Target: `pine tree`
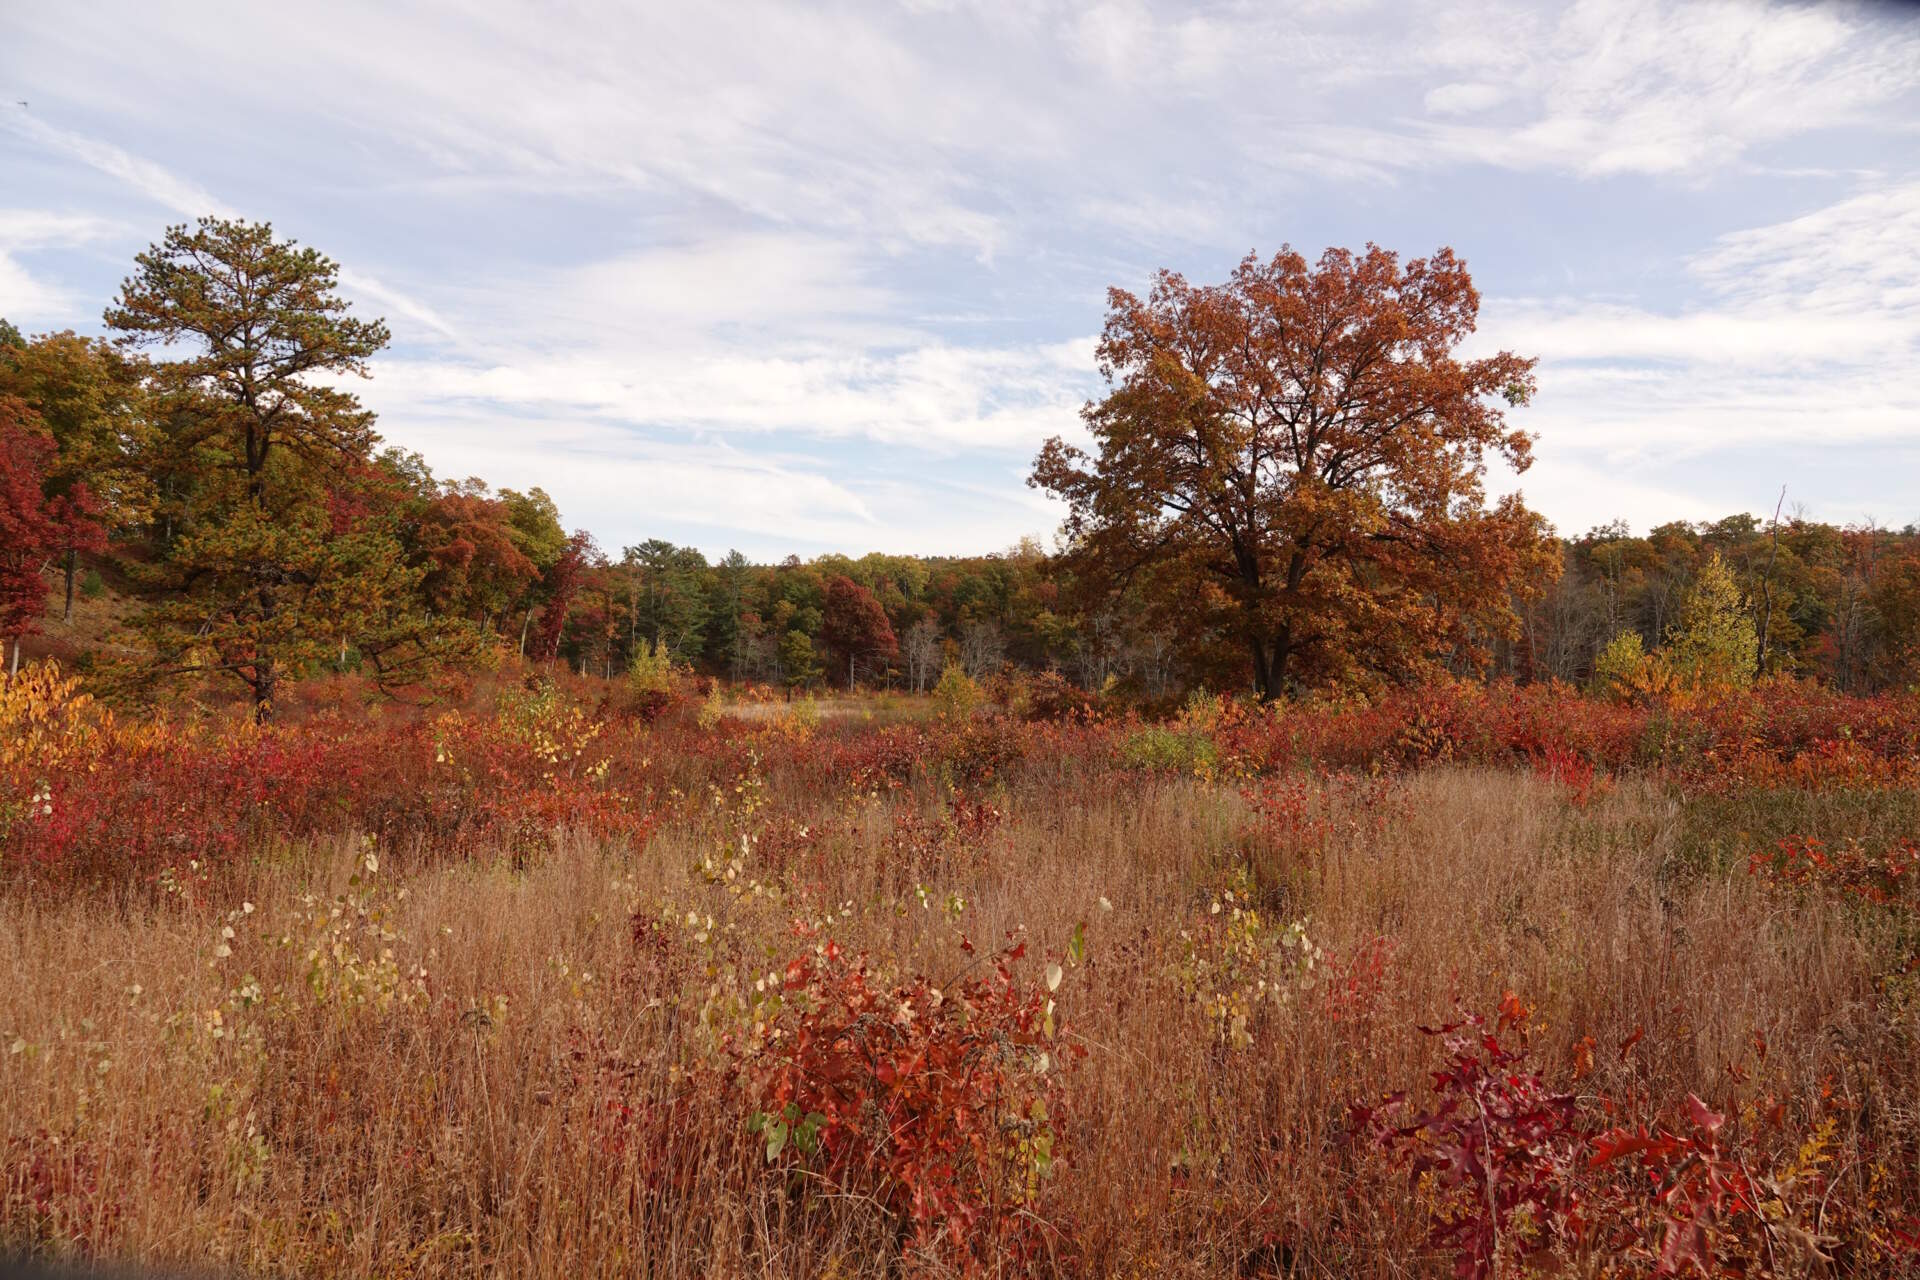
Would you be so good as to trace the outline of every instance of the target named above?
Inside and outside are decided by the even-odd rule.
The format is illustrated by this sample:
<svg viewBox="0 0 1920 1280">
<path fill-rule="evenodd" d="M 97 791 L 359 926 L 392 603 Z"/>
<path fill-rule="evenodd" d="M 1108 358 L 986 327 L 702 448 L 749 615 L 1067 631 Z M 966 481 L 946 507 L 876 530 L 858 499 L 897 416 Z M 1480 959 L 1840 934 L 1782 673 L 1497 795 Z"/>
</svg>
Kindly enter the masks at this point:
<svg viewBox="0 0 1920 1280">
<path fill-rule="evenodd" d="M 183 528 L 160 575 L 163 599 L 136 623 L 154 648 L 147 676 L 229 674 L 248 687 L 257 721 L 269 721 L 279 680 L 339 651 L 344 639 L 390 617 L 407 585 L 393 574 L 399 548 L 363 545 L 380 533 L 363 529 L 361 543 L 341 540 L 356 524 L 337 520 L 329 502 L 343 478 L 371 465 L 374 417 L 333 380 L 366 372 L 367 362 L 389 339 L 383 322 L 355 319 L 335 290 L 338 266 L 314 250 L 276 239 L 269 224 L 206 218 L 195 227 L 173 226 L 138 262 L 105 320 L 127 346 L 186 347 L 183 356 L 154 363 L 153 382 L 165 412 L 167 446 L 196 480 L 182 510 Z"/>
</svg>

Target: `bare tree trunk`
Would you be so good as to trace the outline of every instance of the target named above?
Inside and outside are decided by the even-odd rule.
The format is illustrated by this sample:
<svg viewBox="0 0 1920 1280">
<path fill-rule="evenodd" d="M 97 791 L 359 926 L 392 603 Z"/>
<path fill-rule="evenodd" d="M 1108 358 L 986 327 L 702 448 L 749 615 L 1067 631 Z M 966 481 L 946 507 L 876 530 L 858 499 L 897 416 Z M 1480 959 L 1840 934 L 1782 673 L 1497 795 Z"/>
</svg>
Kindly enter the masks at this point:
<svg viewBox="0 0 1920 1280">
<path fill-rule="evenodd" d="M 1764 675 L 1768 656 L 1772 606 L 1771 583 L 1779 548 L 1779 520 L 1786 490 L 1783 485 L 1771 526 L 1771 545 L 1768 563 L 1761 582 L 1762 606 L 1757 631 L 1756 656 L 1756 675 Z"/>
<path fill-rule="evenodd" d="M 77 564 L 77 551 L 69 547 L 65 559 L 65 597 L 63 622 L 70 623 L 72 615 L 75 577 Z"/>
</svg>

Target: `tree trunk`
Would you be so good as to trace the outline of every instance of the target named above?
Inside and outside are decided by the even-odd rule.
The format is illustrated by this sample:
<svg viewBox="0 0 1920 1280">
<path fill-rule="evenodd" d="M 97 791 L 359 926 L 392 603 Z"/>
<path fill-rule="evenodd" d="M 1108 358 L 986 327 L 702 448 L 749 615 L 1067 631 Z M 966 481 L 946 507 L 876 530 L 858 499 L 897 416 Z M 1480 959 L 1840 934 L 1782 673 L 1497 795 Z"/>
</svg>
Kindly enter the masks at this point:
<svg viewBox="0 0 1920 1280">
<path fill-rule="evenodd" d="M 65 559 L 65 597 L 63 622 L 70 623 L 72 614 L 75 578 L 77 563 L 77 551 L 69 547 Z"/>
<path fill-rule="evenodd" d="M 254 677 L 251 683 L 254 694 L 253 720 L 256 725 L 265 725 L 271 723 L 273 718 L 273 701 L 277 684 L 277 672 L 274 662 L 270 657 L 263 657 L 256 660 Z"/>
<path fill-rule="evenodd" d="M 263 725 L 269 723 L 273 716 L 272 705 L 277 683 L 277 669 L 270 651 L 255 651 L 253 688 L 255 696 L 254 723 Z M 263 583 L 258 589 L 257 596 L 263 626 L 272 622 L 277 612 L 277 601 L 271 587 Z"/>
<path fill-rule="evenodd" d="M 1772 603 L 1771 583 L 1776 563 L 1779 546 L 1779 520 L 1786 490 L 1783 485 L 1771 526 L 1770 551 L 1766 569 L 1761 581 L 1761 606 L 1756 638 L 1755 671 L 1757 676 L 1764 676 L 1768 660 Z"/>
<path fill-rule="evenodd" d="M 1264 704 L 1273 701 L 1274 695 L 1267 647 L 1263 639 L 1257 635 L 1249 636 L 1249 644 L 1255 689 L 1259 701 Z"/>
<path fill-rule="evenodd" d="M 1254 673 L 1254 684 L 1259 701 L 1263 704 L 1275 702 L 1282 696 L 1285 676 L 1291 653 L 1291 637 L 1283 632 L 1269 641 L 1256 633 L 1248 638 Z"/>
</svg>

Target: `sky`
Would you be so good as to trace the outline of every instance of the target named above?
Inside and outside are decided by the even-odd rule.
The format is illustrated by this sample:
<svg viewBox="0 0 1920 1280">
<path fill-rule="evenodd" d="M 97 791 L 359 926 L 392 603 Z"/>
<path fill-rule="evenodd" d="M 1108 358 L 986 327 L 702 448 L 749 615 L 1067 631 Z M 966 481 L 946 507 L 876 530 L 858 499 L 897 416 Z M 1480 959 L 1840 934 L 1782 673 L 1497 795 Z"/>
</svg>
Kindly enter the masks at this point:
<svg viewBox="0 0 1920 1280">
<path fill-rule="evenodd" d="M 337 260 L 356 313 L 384 315 L 394 338 L 359 391 L 389 442 L 423 453 L 437 475 L 543 489 L 610 551 L 652 537 L 765 559 L 826 552 L 981 553 L 1055 533 L 1062 512 L 1025 481 L 1043 439 L 1084 437 L 1078 409 L 1102 389 L 1093 353 L 1109 285 L 1144 291 L 1158 267 L 1219 281 L 1245 253 L 1377 243 L 1412 258 L 1451 245 L 1483 293 L 1475 350 L 1539 356 L 1537 397 L 1514 420 L 1537 434 L 1533 469 L 1496 477 L 1570 536 L 1617 518 L 1648 527 L 1786 506 L 1827 521 L 1920 522 L 1920 7 L 1656 0 L 1169 4 L 1035 0 L 908 0 L 897 4 L 629 3 L 33 4 L 0 0 L 0 313 L 26 331 L 93 331 L 136 255 L 172 224 L 208 213 L 262 220 Z"/>
</svg>

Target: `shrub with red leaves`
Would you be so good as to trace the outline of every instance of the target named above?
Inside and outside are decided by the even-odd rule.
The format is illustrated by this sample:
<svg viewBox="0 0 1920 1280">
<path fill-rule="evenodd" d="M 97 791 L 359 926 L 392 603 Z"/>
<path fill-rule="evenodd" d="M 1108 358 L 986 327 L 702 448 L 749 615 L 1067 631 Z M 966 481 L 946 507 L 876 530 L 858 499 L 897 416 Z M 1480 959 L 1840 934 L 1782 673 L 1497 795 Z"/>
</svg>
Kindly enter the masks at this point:
<svg viewBox="0 0 1920 1280">
<path fill-rule="evenodd" d="M 766 1161 L 794 1172 L 797 1193 L 808 1197 L 820 1188 L 879 1208 L 898 1248 L 915 1247 L 964 1272 L 1017 1267 L 1052 1250 L 1056 1234 L 1035 1209 L 1055 1164 L 1061 1073 L 1082 1051 L 1061 1041 L 1049 991 L 1016 981 L 1011 967 L 1024 950 L 1013 946 L 990 961 L 984 974 L 939 986 L 922 977 L 891 985 L 874 974 L 864 956 L 850 956 L 829 940 L 788 964 L 763 1034 L 738 1052 L 754 1107 L 748 1126 L 764 1144 Z"/>
<path fill-rule="evenodd" d="M 10 1137 L 0 1151 L 0 1236 L 11 1248 L 73 1248 L 85 1255 L 94 1252 L 122 1216 L 124 1204 L 103 1185 L 101 1157 L 95 1143 L 74 1136 L 51 1133 L 43 1129 L 31 1135 Z"/>
<path fill-rule="evenodd" d="M 1872 851 L 1855 839 L 1834 847 L 1815 837 L 1791 836 L 1779 841 L 1774 849 L 1757 851 L 1749 856 L 1748 873 L 1786 886 L 1828 890 L 1879 906 L 1905 905 L 1920 880 L 1920 844 L 1911 839 L 1898 840 L 1881 851 Z"/>
<path fill-rule="evenodd" d="M 1797 1136 L 1786 1122 L 1787 1105 L 1770 1099 L 1746 1108 L 1739 1126 L 1689 1093 L 1680 1122 L 1590 1125 L 1587 1115 L 1616 1116 L 1622 1105 L 1604 1095 L 1578 1103 L 1526 1068 L 1525 1022 L 1531 1011 L 1510 992 L 1502 1002 L 1494 1032 L 1478 1014 L 1422 1033 L 1445 1039 L 1447 1063 L 1432 1075 L 1439 1104 L 1400 1123 L 1408 1101 L 1396 1093 L 1374 1106 L 1352 1106 L 1353 1132 L 1440 1198 L 1431 1204 L 1430 1243 L 1451 1252 L 1456 1276 L 1478 1280 L 1523 1266 L 1563 1269 L 1583 1258 L 1604 1261 L 1603 1275 L 1730 1277 L 1820 1274 L 1903 1274 L 1920 1260 L 1920 1223 L 1901 1206 L 1843 1194 L 1834 1170 L 1835 1125 L 1831 1117 Z M 1592 1042 L 1586 1037 L 1574 1049 L 1576 1079 L 1591 1071 Z M 1643 1035 L 1638 1028 L 1621 1046 L 1622 1058 Z M 1855 1134 L 1856 1154 L 1871 1155 Z"/>
<path fill-rule="evenodd" d="M 1437 1105 L 1398 1125 L 1389 1118 L 1407 1107 L 1405 1095 L 1392 1095 L 1375 1108 L 1353 1108 L 1355 1130 L 1369 1137 L 1417 1182 L 1429 1177 L 1445 1199 L 1431 1229 L 1430 1242 L 1453 1252 L 1456 1276 L 1478 1280 L 1501 1271 L 1505 1259 L 1519 1261 L 1556 1252 L 1577 1233 L 1580 1201 L 1571 1172 L 1583 1143 L 1572 1095 L 1553 1092 L 1536 1074 L 1520 1069 L 1526 1058 L 1524 1023 L 1530 1011 L 1511 993 L 1503 1001 L 1494 1032 L 1478 1013 L 1439 1028 L 1420 1028 L 1424 1034 L 1444 1038 L 1448 1062 L 1432 1076 Z M 1503 1044 L 1498 1034 L 1518 1036 L 1518 1045 Z"/>
<path fill-rule="evenodd" d="M 1594 1138 L 1589 1164 L 1594 1170 L 1617 1163 L 1633 1167 L 1609 1197 L 1613 1229 L 1619 1252 L 1629 1256 L 1648 1253 L 1633 1236 L 1636 1228 L 1652 1219 L 1660 1239 L 1656 1259 L 1656 1275 L 1676 1275 L 1696 1268 L 1702 1275 L 1747 1274 L 1744 1266 L 1723 1267 L 1717 1244 L 1761 1239 L 1772 1231 L 1758 1209 L 1761 1193 L 1742 1153 L 1722 1145 L 1725 1116 L 1711 1110 L 1696 1096 L 1688 1094 L 1687 1103 L 1691 1133 L 1678 1133 L 1662 1128 L 1618 1128 Z"/>
</svg>

